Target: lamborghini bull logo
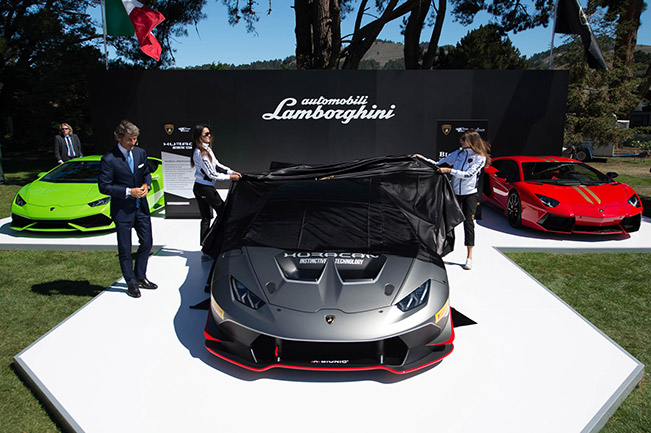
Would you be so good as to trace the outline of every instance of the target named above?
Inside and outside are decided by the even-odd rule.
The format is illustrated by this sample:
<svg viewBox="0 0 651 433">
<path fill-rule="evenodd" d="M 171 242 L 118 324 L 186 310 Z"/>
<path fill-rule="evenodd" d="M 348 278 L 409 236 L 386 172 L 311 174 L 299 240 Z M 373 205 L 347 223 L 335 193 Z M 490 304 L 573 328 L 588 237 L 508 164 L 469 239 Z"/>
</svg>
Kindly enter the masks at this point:
<svg viewBox="0 0 651 433">
<path fill-rule="evenodd" d="M 333 315 L 326 315 L 325 318 L 326 323 L 329 325 L 331 325 L 335 320 L 335 316 Z"/>
<path fill-rule="evenodd" d="M 445 134 L 443 135 L 448 135 L 451 131 L 452 130 L 452 126 L 449 124 L 446 124 L 442 125 L 442 132 Z"/>
<path fill-rule="evenodd" d="M 174 125 L 172 124 L 165 124 L 164 127 L 165 132 L 169 135 L 170 135 L 173 133 L 174 129 Z"/>
</svg>

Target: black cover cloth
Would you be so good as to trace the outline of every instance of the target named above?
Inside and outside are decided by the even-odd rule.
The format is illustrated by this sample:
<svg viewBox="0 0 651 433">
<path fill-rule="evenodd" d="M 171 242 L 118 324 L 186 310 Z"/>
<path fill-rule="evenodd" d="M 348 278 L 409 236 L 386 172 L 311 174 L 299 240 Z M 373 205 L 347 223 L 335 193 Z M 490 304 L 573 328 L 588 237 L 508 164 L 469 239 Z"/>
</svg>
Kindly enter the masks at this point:
<svg viewBox="0 0 651 433">
<path fill-rule="evenodd" d="M 213 225 L 204 243 L 203 252 L 215 258 L 222 252 L 246 246 L 268 246 L 290 251 L 328 252 L 351 252 L 373 254 L 386 254 L 417 258 L 441 264 L 440 257 L 450 252 L 454 245 L 454 227 L 464 220 L 449 182 L 435 167 L 420 159 L 407 156 L 393 156 L 372 158 L 336 164 L 320 165 L 299 165 L 262 173 L 244 174 L 241 180 L 232 183 L 224 211 Z"/>
</svg>

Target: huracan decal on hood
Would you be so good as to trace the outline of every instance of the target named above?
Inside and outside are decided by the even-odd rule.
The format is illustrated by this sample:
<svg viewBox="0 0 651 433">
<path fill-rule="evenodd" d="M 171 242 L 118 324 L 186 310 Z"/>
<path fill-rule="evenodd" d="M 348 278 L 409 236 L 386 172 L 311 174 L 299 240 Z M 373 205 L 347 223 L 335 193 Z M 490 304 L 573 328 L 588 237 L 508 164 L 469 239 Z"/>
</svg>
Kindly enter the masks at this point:
<svg viewBox="0 0 651 433">
<path fill-rule="evenodd" d="M 284 252 L 274 257 L 286 279 L 314 281 L 318 279 L 322 273 L 327 261 L 331 259 L 344 282 L 348 280 L 372 279 L 376 278 L 386 261 L 386 257 L 382 255 L 376 255 L 364 253 L 346 252 Z"/>
<path fill-rule="evenodd" d="M 318 98 L 305 98 L 300 101 L 300 105 L 306 108 L 298 109 L 287 108 L 296 106 L 299 102 L 296 98 L 290 97 L 286 98 L 279 102 L 274 111 L 265 113 L 261 116 L 265 120 L 318 120 L 322 119 L 329 120 L 340 120 L 342 124 L 347 124 L 352 120 L 386 120 L 395 116 L 396 104 L 390 105 L 389 109 L 379 109 L 377 104 L 371 105 L 370 109 L 367 109 L 368 100 L 368 96 L 350 96 L 347 98 L 326 98 L 321 96 Z M 358 106 L 353 108 L 324 108 L 324 106 Z"/>
</svg>

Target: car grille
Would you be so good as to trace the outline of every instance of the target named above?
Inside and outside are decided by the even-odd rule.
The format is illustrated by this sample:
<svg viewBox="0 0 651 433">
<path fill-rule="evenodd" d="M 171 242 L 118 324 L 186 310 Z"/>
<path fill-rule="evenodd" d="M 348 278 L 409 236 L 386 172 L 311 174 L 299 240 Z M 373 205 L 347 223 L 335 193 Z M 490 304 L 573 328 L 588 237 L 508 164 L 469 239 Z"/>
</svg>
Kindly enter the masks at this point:
<svg viewBox="0 0 651 433">
<path fill-rule="evenodd" d="M 110 218 L 103 214 L 99 214 L 81 218 L 76 219 L 69 221 L 72 223 L 81 226 L 85 228 L 109 226 L 113 222 Z"/>
<path fill-rule="evenodd" d="M 634 232 L 639 230 L 641 223 L 641 214 L 633 216 L 624 218 L 620 223 L 621 227 L 627 232 Z"/>
<path fill-rule="evenodd" d="M 395 365 L 402 365 L 407 357 L 408 348 L 400 338 L 396 337 L 378 341 L 367 342 L 321 343 L 275 339 L 261 334 L 252 344 L 252 350 L 257 362 L 266 363 L 280 362 L 305 365 L 334 364 L 344 364 L 349 366 L 374 364 Z"/>
<path fill-rule="evenodd" d="M 571 217 L 564 217 L 547 213 L 537 223 L 547 230 L 559 232 L 572 232 L 573 228 L 575 224 L 575 218 Z"/>
<path fill-rule="evenodd" d="M 12 224 L 11 224 L 13 227 L 22 228 L 32 223 L 33 221 L 27 218 L 14 214 L 12 214 Z"/>
<path fill-rule="evenodd" d="M 622 233 L 622 228 L 618 225 L 599 226 L 581 225 L 576 225 L 574 228 L 574 232 L 592 233 L 603 234 Z"/>
<path fill-rule="evenodd" d="M 12 213 L 12 226 L 18 228 L 23 228 L 31 224 L 34 224 L 29 229 L 73 229 L 72 224 L 86 228 L 103 227 L 110 225 L 113 221 L 105 215 L 101 214 L 70 220 L 37 220 L 26 218 Z"/>
</svg>

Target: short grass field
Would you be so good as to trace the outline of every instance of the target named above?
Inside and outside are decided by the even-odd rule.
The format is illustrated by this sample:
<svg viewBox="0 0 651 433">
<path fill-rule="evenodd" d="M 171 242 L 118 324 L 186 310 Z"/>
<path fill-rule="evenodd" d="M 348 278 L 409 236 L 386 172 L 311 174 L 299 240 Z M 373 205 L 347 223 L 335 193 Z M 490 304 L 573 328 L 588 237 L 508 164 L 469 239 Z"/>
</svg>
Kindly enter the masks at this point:
<svg viewBox="0 0 651 433">
<path fill-rule="evenodd" d="M 649 384 L 649 367 L 651 363 L 651 253 L 601 253 L 579 254 L 525 253 L 508 253 L 507 256 L 540 282 L 556 294 L 579 313 L 646 366 L 644 377 L 639 385 L 623 403 L 601 432 L 616 433 L 651 432 L 651 388 Z"/>
<path fill-rule="evenodd" d="M 80 252 L 26 251 L 0 251 L 0 432 L 17 432 L 40 433 L 60 431 L 43 407 L 17 375 L 13 365 L 14 356 L 121 277 L 116 253 L 109 251 Z M 651 254 L 570 254 L 508 253 L 510 258 L 551 290 L 645 365 L 651 366 Z M 651 432 L 651 392 L 648 369 L 641 383 L 624 402 L 602 431 L 610 433 Z M 11 201 L 20 186 L 32 180 L 37 172 L 47 170 L 54 165 L 49 159 L 37 158 L 26 162 L 19 158 L 2 159 L 7 183 L 0 185 L 0 218 L 9 217 Z M 651 210 L 651 176 L 648 172 L 651 160 L 620 160 L 593 165 L 601 171 L 616 171 L 621 175 L 616 179 L 631 184 L 646 201 L 645 215 Z"/>
<path fill-rule="evenodd" d="M 24 432 L 35 433 L 58 432 L 59 429 L 30 390 L 19 378 L 13 364 L 13 357 L 121 277 L 116 251 L 65 252 L 61 251 L 26 251 L 0 251 L 0 432 Z"/>
</svg>

